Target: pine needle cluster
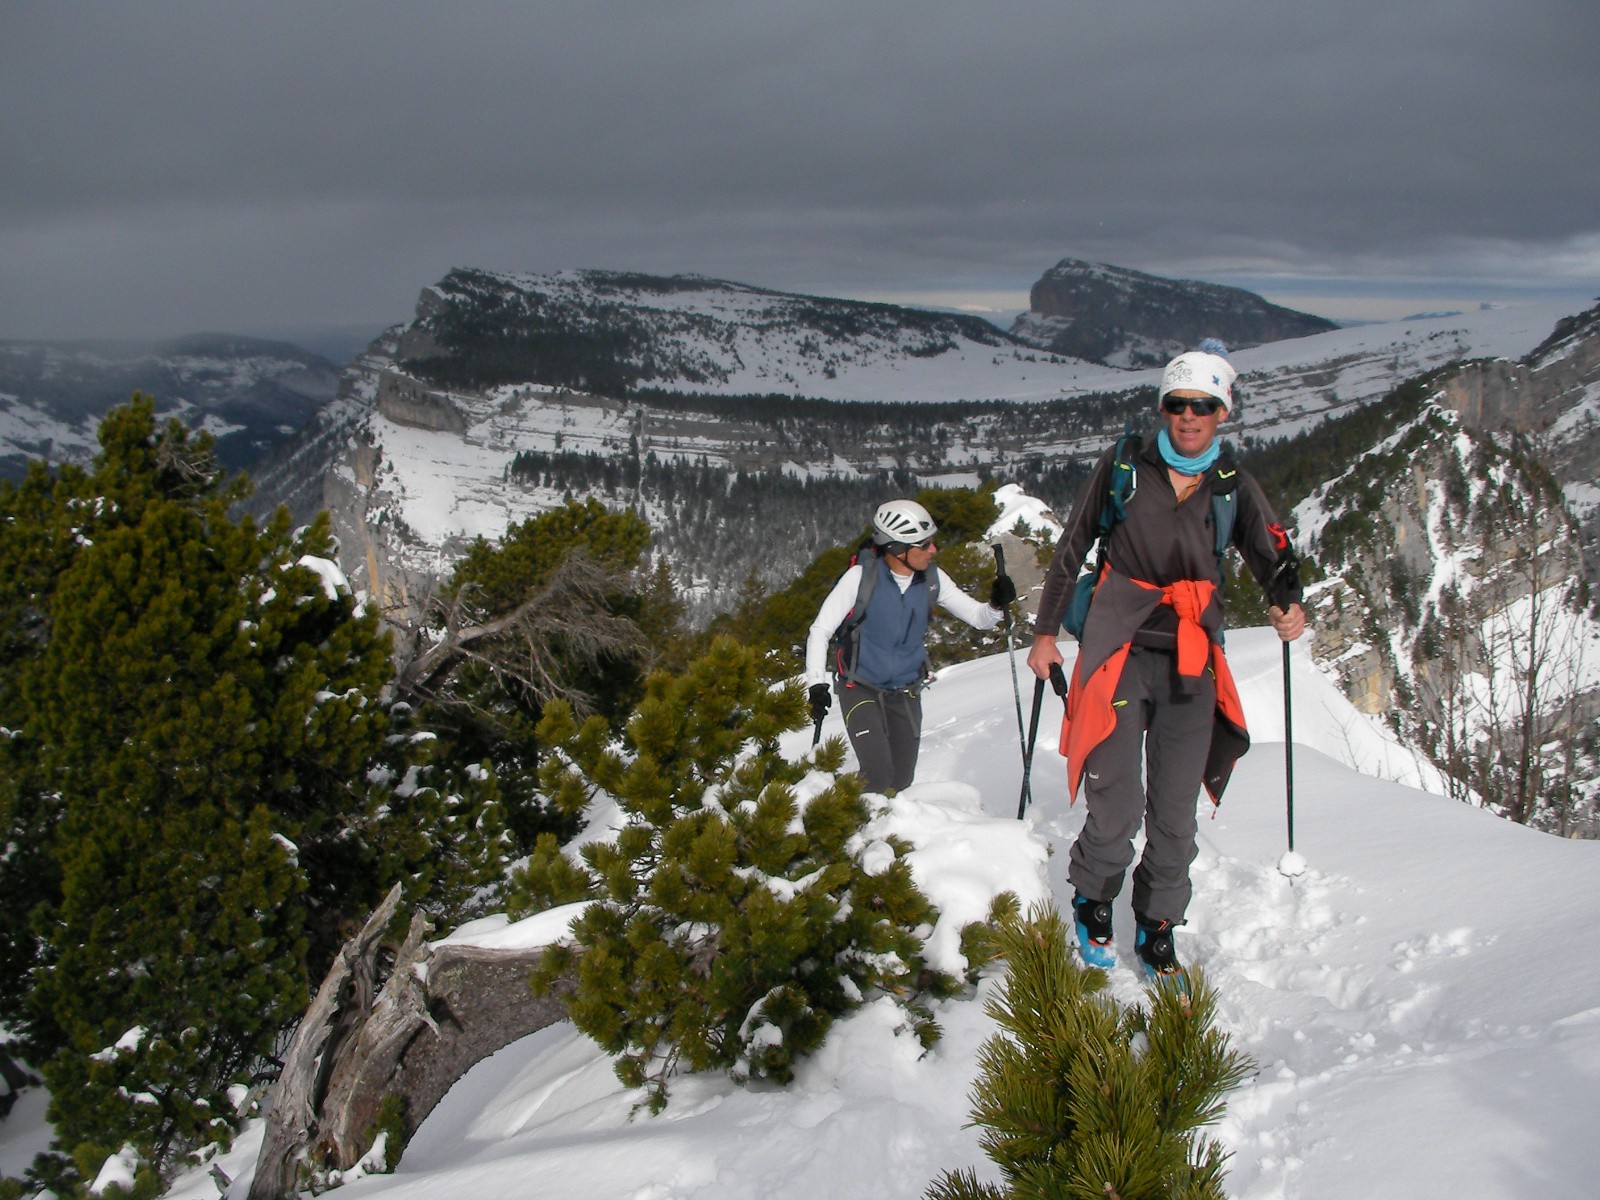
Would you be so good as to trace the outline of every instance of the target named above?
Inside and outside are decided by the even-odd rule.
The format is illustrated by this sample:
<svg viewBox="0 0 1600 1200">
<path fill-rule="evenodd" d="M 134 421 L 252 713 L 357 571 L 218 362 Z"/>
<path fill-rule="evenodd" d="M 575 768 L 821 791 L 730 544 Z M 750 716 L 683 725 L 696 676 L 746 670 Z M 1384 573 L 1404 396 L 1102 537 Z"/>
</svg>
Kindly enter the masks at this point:
<svg viewBox="0 0 1600 1200">
<path fill-rule="evenodd" d="M 1035 906 L 1024 919 L 1003 922 L 997 935 L 1010 972 L 986 1007 L 1001 1029 L 980 1051 L 980 1073 L 973 1092 L 972 1122 L 983 1129 L 982 1146 L 1004 1175 L 1005 1186 L 980 1182 L 972 1171 L 946 1173 L 926 1193 L 933 1200 L 1221 1200 L 1225 1152 L 1198 1131 L 1223 1115 L 1223 1097 L 1253 1070 L 1250 1059 L 1230 1049 L 1228 1036 L 1214 1028 L 1215 996 L 1198 969 L 1190 969 L 1187 991 L 1167 984 L 1150 988 L 1148 1005 L 1123 1009 L 1108 993 L 1105 972 L 1082 966 L 1071 953 L 1065 922 L 1053 906 Z"/>
<path fill-rule="evenodd" d="M 574 944 L 547 953 L 536 987 L 575 975 L 569 1010 L 576 1025 L 618 1058 L 617 1073 L 627 1086 L 644 1088 L 651 1112 L 664 1108 L 673 1072 L 725 1069 L 738 1078 L 788 1083 L 799 1059 L 819 1046 L 833 1021 L 875 994 L 893 993 L 908 1004 L 908 1025 L 928 1043 L 937 1029 L 914 1004 L 921 993 L 954 991 L 958 983 L 925 967 L 919 933 L 936 915 L 913 881 L 900 844 L 870 842 L 862 833 L 871 815 L 856 775 L 842 772 L 842 745 L 833 740 L 812 756 L 790 762 L 778 751 L 778 735 L 805 724 L 804 701 L 795 682 L 774 687 L 765 681 L 760 652 L 721 638 L 682 675 L 656 674 L 618 745 L 596 717 L 579 727 L 560 701 L 547 708 L 540 739 L 556 748 L 542 775 L 555 802 L 579 808 L 606 794 L 622 809 L 626 821 L 614 839 L 585 845 L 580 866 L 545 837 L 513 885 L 513 908 L 534 909 L 588 897 L 594 901 L 572 927 Z"/>
</svg>

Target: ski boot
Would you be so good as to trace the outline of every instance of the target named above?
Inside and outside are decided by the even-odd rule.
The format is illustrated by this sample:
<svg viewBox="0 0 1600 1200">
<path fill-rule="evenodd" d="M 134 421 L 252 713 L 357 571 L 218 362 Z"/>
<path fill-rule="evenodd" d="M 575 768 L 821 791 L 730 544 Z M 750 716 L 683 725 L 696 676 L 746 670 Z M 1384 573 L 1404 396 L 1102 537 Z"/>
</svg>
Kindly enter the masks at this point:
<svg viewBox="0 0 1600 1200">
<path fill-rule="evenodd" d="M 1112 906 L 1110 901 L 1094 901 L 1076 893 L 1072 903 L 1078 944 L 1082 958 L 1088 966 L 1107 969 L 1115 965 L 1116 957 L 1113 939 Z"/>
<path fill-rule="evenodd" d="M 1146 978 L 1156 983 L 1168 983 L 1187 989 L 1187 976 L 1175 953 L 1173 934 L 1174 922 L 1167 920 L 1158 920 L 1136 914 L 1136 936 L 1135 951 Z"/>
</svg>

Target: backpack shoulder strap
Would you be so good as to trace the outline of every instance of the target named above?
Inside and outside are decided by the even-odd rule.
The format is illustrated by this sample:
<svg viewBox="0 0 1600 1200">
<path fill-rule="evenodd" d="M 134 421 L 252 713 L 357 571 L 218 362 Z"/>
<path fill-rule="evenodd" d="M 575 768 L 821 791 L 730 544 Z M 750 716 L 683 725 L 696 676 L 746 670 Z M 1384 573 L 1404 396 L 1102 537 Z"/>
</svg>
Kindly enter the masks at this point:
<svg viewBox="0 0 1600 1200">
<path fill-rule="evenodd" d="M 858 629 L 865 619 L 868 605 L 879 578 L 879 558 L 871 549 L 871 542 L 866 542 L 852 555 L 851 566 L 861 566 L 854 604 L 829 640 L 829 657 L 835 672 L 848 680 L 853 678 L 858 655 L 859 637 Z"/>
<path fill-rule="evenodd" d="M 1137 469 L 1135 461 L 1143 447 L 1143 439 L 1129 428 L 1115 443 L 1107 494 L 1100 513 L 1095 536 L 1103 539 L 1113 526 L 1126 518 L 1126 505 L 1137 491 Z"/>
<path fill-rule="evenodd" d="M 1107 492 L 1098 517 L 1095 533 L 1097 547 L 1094 574 L 1097 579 L 1104 566 L 1106 538 L 1113 526 L 1126 518 L 1126 505 L 1137 491 L 1137 469 L 1135 461 L 1143 447 L 1143 439 L 1133 431 L 1130 425 L 1115 443 Z"/>
<path fill-rule="evenodd" d="M 1220 561 L 1230 545 L 1237 512 L 1237 492 L 1239 484 L 1239 474 L 1237 466 L 1229 453 L 1225 449 L 1214 464 L 1211 500 L 1211 520 L 1214 536 L 1214 552 Z"/>
<path fill-rule="evenodd" d="M 862 555 L 858 555 L 856 564 L 863 568 L 858 584 L 856 600 L 847 619 L 852 626 L 857 625 L 865 618 L 866 609 L 878 581 L 878 557 L 874 554 L 869 553 Z"/>
<path fill-rule="evenodd" d="M 849 632 L 865 618 L 866 608 L 878 581 L 878 569 L 879 557 L 875 551 L 872 542 L 868 540 L 862 543 L 851 556 L 849 567 L 861 566 L 855 601 L 839 628 L 843 632 Z"/>
</svg>

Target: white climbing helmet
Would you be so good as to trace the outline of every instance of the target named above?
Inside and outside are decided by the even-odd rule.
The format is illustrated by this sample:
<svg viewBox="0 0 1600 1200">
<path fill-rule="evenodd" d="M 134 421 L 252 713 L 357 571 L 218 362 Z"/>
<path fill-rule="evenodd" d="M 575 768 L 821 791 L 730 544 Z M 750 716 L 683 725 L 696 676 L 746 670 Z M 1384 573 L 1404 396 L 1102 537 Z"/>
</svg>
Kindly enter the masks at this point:
<svg viewBox="0 0 1600 1200">
<path fill-rule="evenodd" d="M 875 544 L 881 546 L 896 544 L 914 545 L 931 537 L 936 533 L 937 527 L 927 510 L 921 504 L 910 500 L 898 499 L 885 502 L 876 510 L 873 521 L 873 539 Z"/>
</svg>

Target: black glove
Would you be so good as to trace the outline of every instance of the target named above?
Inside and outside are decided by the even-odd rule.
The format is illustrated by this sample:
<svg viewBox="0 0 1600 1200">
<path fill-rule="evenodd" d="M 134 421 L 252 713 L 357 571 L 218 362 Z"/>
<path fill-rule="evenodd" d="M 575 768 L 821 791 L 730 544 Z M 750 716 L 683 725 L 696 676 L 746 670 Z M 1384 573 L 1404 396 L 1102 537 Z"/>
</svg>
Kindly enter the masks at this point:
<svg viewBox="0 0 1600 1200">
<path fill-rule="evenodd" d="M 991 587 L 989 602 L 990 606 L 998 609 L 1003 610 L 1017 598 L 1017 589 L 1009 575 L 1000 574 L 995 577 Z"/>
<path fill-rule="evenodd" d="M 1300 603 L 1302 590 L 1299 575 L 1300 561 L 1292 549 L 1286 546 L 1282 549 L 1269 577 L 1266 587 L 1269 602 L 1287 613 L 1293 605 Z"/>
<path fill-rule="evenodd" d="M 831 708 L 832 700 L 831 690 L 827 684 L 819 683 L 811 686 L 809 690 L 809 696 L 811 712 L 813 723 L 820 723 Z"/>
</svg>

